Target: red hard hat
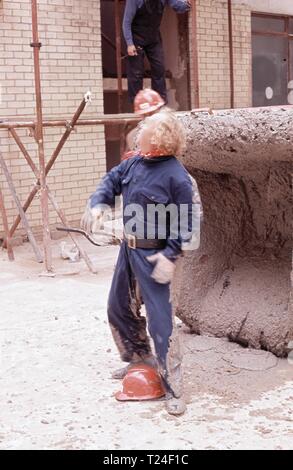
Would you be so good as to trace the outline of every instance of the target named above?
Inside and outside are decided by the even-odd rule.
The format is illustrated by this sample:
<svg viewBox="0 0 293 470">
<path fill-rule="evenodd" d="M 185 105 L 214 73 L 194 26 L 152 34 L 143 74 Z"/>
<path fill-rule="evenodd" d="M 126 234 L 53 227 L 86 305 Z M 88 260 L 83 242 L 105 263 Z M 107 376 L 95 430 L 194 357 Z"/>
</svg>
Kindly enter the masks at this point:
<svg viewBox="0 0 293 470">
<path fill-rule="evenodd" d="M 165 102 L 157 92 L 151 89 L 145 88 L 147 89 L 140 90 L 136 96 L 134 100 L 134 112 L 137 114 L 142 115 L 150 113 L 155 111 L 159 109 L 165 105 Z"/>
<path fill-rule="evenodd" d="M 154 368 L 146 364 L 142 363 L 130 368 L 122 383 L 123 391 L 120 391 L 115 394 L 115 398 L 119 401 L 137 401 L 157 399 L 164 396 L 165 393 L 160 376 Z"/>
</svg>

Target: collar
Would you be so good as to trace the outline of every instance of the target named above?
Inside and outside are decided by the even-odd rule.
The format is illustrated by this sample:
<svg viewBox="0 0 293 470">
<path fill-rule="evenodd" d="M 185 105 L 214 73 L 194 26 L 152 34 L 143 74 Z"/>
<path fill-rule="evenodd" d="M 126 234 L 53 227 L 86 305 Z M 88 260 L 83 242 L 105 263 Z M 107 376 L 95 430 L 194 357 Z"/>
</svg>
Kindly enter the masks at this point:
<svg viewBox="0 0 293 470">
<path fill-rule="evenodd" d="M 167 161 L 171 159 L 176 158 L 175 156 L 171 155 L 164 155 L 162 156 L 144 157 L 142 157 L 143 161 L 148 164 L 148 163 L 152 164 L 153 163 L 158 163 L 163 161 Z"/>
</svg>

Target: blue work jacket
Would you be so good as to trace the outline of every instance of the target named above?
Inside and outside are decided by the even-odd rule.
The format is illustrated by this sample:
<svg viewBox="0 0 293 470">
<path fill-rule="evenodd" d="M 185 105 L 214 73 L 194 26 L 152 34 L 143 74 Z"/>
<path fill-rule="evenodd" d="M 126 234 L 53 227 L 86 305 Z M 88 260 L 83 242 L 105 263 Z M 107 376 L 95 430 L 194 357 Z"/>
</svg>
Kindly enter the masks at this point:
<svg viewBox="0 0 293 470">
<path fill-rule="evenodd" d="M 116 197 L 123 195 L 123 216 L 124 230 L 128 224 L 127 234 L 131 226 L 131 232 L 139 238 L 166 239 L 166 248 L 161 252 L 171 260 L 175 260 L 182 250 L 182 244 L 191 239 L 194 228 L 198 225 L 200 217 L 199 206 L 192 203 L 192 185 L 189 175 L 181 163 L 173 156 L 145 158 L 138 155 L 128 160 L 124 161 L 107 173 L 90 198 L 90 207 L 92 208 L 103 205 L 114 207 Z M 153 214 L 154 209 L 163 209 L 173 208 L 171 212 L 166 211 L 166 217 L 149 217 L 149 211 Z"/>
</svg>

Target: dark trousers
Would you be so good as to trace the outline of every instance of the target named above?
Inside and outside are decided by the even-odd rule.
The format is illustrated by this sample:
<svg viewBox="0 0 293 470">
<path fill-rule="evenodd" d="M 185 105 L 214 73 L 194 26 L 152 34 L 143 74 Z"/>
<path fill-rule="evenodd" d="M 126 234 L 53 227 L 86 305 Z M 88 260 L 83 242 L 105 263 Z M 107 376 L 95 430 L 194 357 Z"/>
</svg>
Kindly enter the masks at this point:
<svg viewBox="0 0 293 470">
<path fill-rule="evenodd" d="M 167 98 L 165 74 L 164 56 L 162 43 L 161 39 L 156 42 L 151 44 L 140 46 L 139 44 L 135 44 L 137 48 L 138 56 L 128 56 L 127 68 L 128 88 L 128 92 L 130 101 L 133 102 L 135 97 L 140 90 L 143 89 L 144 67 L 144 60 L 146 56 L 150 64 L 151 70 L 151 86 L 153 90 L 157 91 L 167 104 Z"/>
<path fill-rule="evenodd" d="M 123 242 L 120 251 L 113 279 L 108 302 L 108 317 L 114 340 L 117 346 L 123 361 L 128 362 L 142 361 L 151 355 L 150 345 L 146 330 L 146 320 L 140 313 L 140 302 L 136 290 L 138 284 L 141 296 L 146 308 L 149 333 L 153 341 L 159 369 L 167 390 L 178 398 L 181 394 L 181 356 L 177 331 L 173 321 L 172 306 L 170 300 L 170 284 L 159 284 L 150 277 L 154 266 L 145 258 L 157 252 L 155 250 L 131 249 Z"/>
</svg>

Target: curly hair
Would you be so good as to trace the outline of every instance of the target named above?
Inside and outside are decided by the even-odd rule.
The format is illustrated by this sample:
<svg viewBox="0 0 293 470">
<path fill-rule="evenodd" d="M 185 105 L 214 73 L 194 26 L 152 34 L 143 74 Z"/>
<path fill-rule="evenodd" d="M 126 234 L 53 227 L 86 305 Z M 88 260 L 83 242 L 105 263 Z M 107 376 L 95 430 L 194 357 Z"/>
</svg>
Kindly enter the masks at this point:
<svg viewBox="0 0 293 470">
<path fill-rule="evenodd" d="M 161 155 L 180 155 L 185 150 L 186 144 L 186 136 L 184 128 L 180 121 L 177 118 L 175 114 L 171 109 L 164 107 L 157 113 L 145 119 L 143 127 L 154 127 L 151 142 L 155 149 L 161 153 Z"/>
</svg>

